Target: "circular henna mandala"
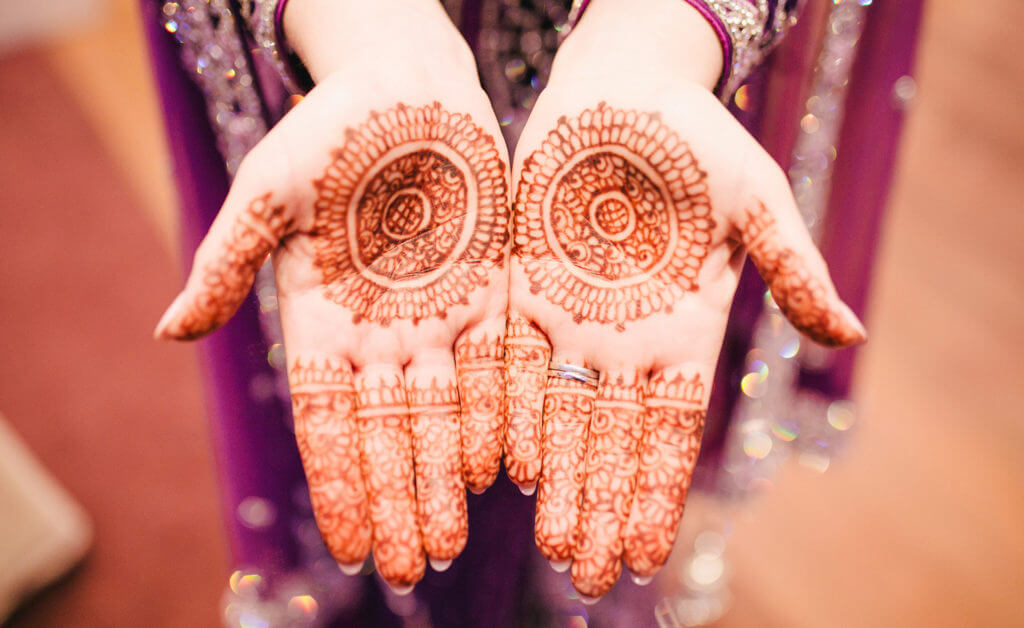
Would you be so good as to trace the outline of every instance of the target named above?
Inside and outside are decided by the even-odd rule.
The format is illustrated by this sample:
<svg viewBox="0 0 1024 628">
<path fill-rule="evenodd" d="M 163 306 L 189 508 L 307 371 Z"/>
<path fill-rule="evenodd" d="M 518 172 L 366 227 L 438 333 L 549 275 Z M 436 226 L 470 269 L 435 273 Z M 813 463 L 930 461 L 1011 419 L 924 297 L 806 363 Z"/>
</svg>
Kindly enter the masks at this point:
<svg viewBox="0 0 1024 628">
<path fill-rule="evenodd" d="M 658 311 L 670 311 L 673 303 L 688 291 L 697 291 L 697 276 L 706 256 L 714 223 L 703 174 L 687 145 L 654 114 L 617 110 L 603 104 L 572 119 L 562 118 L 537 151 L 526 160 L 518 194 L 514 241 L 534 294 L 541 293 L 573 315 L 574 320 L 616 324 L 621 330 L 625 322 L 642 318 Z"/>
<path fill-rule="evenodd" d="M 316 185 L 314 236 L 317 268 L 322 272 L 327 298 L 354 311 L 354 322 L 365 320 L 386 325 L 396 319 L 444 318 L 449 306 L 468 303 L 469 292 L 488 283 L 488 270 L 503 263 L 507 234 L 507 193 L 505 169 L 492 136 L 473 123 L 468 115 L 448 112 L 436 103 L 417 108 L 400 105 L 383 113 L 374 112 L 362 127 L 347 130 L 344 145 L 334 153 L 333 161 Z"/>
</svg>

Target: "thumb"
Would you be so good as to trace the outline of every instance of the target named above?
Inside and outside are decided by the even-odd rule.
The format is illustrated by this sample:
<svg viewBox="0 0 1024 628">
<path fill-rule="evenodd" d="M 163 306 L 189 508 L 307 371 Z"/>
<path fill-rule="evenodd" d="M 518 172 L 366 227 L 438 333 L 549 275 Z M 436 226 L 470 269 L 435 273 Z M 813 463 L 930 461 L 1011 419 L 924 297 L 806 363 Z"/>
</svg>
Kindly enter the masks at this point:
<svg viewBox="0 0 1024 628">
<path fill-rule="evenodd" d="M 807 231 L 788 186 L 774 194 L 765 194 L 768 204 L 758 198 L 751 199 L 740 214 L 736 225 L 740 231 L 743 245 L 769 288 L 773 298 L 783 313 L 794 327 L 815 341 L 826 346 L 839 348 L 861 343 L 866 340 L 867 333 L 859 319 L 839 297 L 824 261 Z"/>
<path fill-rule="evenodd" d="M 153 336 L 159 339 L 191 340 L 205 335 L 222 325 L 234 314 L 247 295 L 257 272 L 281 239 L 294 230 L 293 220 L 284 203 L 275 201 L 271 192 L 246 200 L 238 200 L 241 195 L 233 188 L 206 236 L 196 251 L 192 269 L 185 288 L 172 303 L 157 325 Z"/>
</svg>

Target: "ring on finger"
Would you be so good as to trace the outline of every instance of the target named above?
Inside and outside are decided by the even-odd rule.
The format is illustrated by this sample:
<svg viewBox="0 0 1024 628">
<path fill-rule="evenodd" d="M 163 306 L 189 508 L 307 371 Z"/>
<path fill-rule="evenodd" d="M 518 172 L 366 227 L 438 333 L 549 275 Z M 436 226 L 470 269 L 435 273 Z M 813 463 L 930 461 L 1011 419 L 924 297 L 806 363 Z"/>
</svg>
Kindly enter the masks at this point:
<svg viewBox="0 0 1024 628">
<path fill-rule="evenodd" d="M 597 387 L 599 379 L 599 372 L 588 368 L 567 363 L 556 362 L 552 361 L 549 365 L 549 373 L 550 375 L 574 381 L 577 381 Z"/>
</svg>

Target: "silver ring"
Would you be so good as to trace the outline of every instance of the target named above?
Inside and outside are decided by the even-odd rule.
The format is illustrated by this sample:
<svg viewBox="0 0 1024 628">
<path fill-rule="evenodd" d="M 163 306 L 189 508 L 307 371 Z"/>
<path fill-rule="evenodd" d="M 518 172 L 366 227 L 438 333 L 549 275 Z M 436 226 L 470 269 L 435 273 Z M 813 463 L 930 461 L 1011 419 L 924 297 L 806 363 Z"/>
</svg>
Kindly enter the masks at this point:
<svg viewBox="0 0 1024 628">
<path fill-rule="evenodd" d="M 595 370 L 584 367 L 566 363 L 559 363 L 551 362 L 549 365 L 549 374 L 554 376 L 563 378 L 568 380 L 577 381 L 593 386 L 597 386 L 599 381 L 599 372 Z"/>
</svg>

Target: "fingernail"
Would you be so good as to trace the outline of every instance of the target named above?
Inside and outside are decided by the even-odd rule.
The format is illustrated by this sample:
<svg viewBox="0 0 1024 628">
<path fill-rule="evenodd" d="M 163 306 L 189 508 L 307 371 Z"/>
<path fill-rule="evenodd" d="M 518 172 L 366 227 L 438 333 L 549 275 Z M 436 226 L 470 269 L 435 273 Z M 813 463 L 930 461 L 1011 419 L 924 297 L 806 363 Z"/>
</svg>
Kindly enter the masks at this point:
<svg viewBox="0 0 1024 628">
<path fill-rule="evenodd" d="M 407 595 L 413 591 L 414 585 L 395 585 L 389 582 L 387 582 L 388 587 L 392 590 L 392 592 L 399 596 L 403 596 Z"/>
<path fill-rule="evenodd" d="M 868 334 L 865 327 L 859 318 L 845 303 L 841 303 L 841 311 L 845 323 L 856 332 L 858 338 L 850 344 L 856 344 L 866 342 Z"/>
<path fill-rule="evenodd" d="M 635 574 L 631 574 L 631 578 L 635 584 L 641 586 L 645 586 L 653 580 L 653 576 L 640 576 Z"/>
<path fill-rule="evenodd" d="M 585 605 L 591 606 L 597 603 L 600 599 L 600 597 L 593 597 L 587 596 L 580 594 L 579 597 L 580 601 Z"/>
<path fill-rule="evenodd" d="M 365 564 L 365 560 L 361 562 L 349 564 L 339 563 L 338 564 L 339 569 L 346 575 L 353 576 L 359 574 L 362 570 Z"/>
<path fill-rule="evenodd" d="M 532 496 L 535 492 L 537 487 L 537 483 L 535 482 L 528 485 L 524 485 L 516 484 L 517 487 L 522 494 L 526 496 Z"/>
<path fill-rule="evenodd" d="M 428 559 L 431 566 L 436 572 L 443 572 L 449 568 L 453 562 L 452 559 L 442 560 L 430 558 Z"/>
<path fill-rule="evenodd" d="M 486 489 L 484 488 L 478 489 L 471 487 L 467 486 L 467 488 L 472 494 L 476 495 L 480 495 L 484 493 Z"/>
<path fill-rule="evenodd" d="M 154 338 L 158 340 L 162 340 L 173 339 L 172 335 L 168 333 L 168 329 L 172 322 L 177 319 L 182 308 L 184 293 L 178 295 L 164 313 L 157 324 L 154 333 Z"/>
<path fill-rule="evenodd" d="M 571 559 L 562 560 L 556 561 L 555 560 L 549 561 L 551 566 L 553 570 L 559 573 L 565 572 L 569 567 L 571 563 Z"/>
</svg>

